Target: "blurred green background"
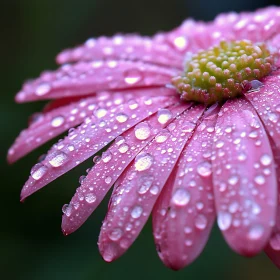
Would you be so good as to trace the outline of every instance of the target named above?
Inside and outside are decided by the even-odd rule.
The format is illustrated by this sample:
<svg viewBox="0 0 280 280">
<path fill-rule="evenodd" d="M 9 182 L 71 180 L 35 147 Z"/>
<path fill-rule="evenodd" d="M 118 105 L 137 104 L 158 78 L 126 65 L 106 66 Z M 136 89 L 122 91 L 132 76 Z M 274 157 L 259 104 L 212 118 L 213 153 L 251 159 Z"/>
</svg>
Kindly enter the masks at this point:
<svg viewBox="0 0 280 280">
<path fill-rule="evenodd" d="M 1 137 L 1 184 L 0 279 L 26 279 L 30 280 L 45 279 L 111 279 L 115 278 L 130 279 L 229 279 L 266 279 L 270 280 L 279 279 L 280 274 L 264 254 L 252 259 L 246 259 L 233 253 L 227 246 L 216 227 L 204 252 L 192 265 L 176 273 L 166 268 L 158 259 L 153 243 L 150 222 L 130 250 L 120 259 L 111 264 L 105 263 L 100 256 L 96 244 L 101 223 L 105 214 L 108 200 L 103 203 L 83 227 L 74 234 L 64 238 L 60 230 L 62 204 L 69 202 L 78 184 L 78 177 L 85 173 L 85 166 L 79 167 L 51 184 L 30 198 L 23 205 L 19 201 L 20 188 L 28 177 L 30 169 L 40 155 L 47 150 L 48 145 L 36 151 L 12 166 L 8 166 L 5 159 L 7 149 L 22 128 L 26 127 L 28 116 L 42 107 L 43 103 L 16 105 L 12 99 L 25 79 L 37 76 L 42 70 L 55 68 L 54 57 L 62 49 L 81 43 L 91 36 L 111 35 L 117 32 L 138 32 L 142 34 L 152 34 L 159 30 L 168 30 L 178 25 L 185 17 L 193 17 L 197 19 L 210 20 L 217 14 L 224 11 L 253 10 L 260 7 L 278 3 L 270 1 L 207 1 L 203 0 L 187 1 L 174 1 L 144 0 L 140 1 L 92 0 L 10 0 L 2 4 L 0 21 L 1 37 L 0 51 L 1 57 L 1 101 L 0 118 L 2 130 Z"/>
</svg>

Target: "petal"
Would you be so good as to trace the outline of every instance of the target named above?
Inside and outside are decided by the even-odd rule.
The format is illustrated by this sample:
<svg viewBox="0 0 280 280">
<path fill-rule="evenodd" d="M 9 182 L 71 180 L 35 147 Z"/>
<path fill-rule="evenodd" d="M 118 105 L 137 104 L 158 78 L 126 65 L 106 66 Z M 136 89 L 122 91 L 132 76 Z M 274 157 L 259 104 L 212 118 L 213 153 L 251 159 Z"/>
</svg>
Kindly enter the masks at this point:
<svg viewBox="0 0 280 280">
<path fill-rule="evenodd" d="M 102 200 L 111 187 L 120 176 L 125 169 L 135 157 L 158 133 L 163 140 L 169 135 L 167 130 L 163 129 L 167 125 L 179 114 L 192 105 L 184 103 L 185 104 L 177 104 L 167 109 L 161 109 L 158 112 L 124 133 L 120 136 L 116 138 L 114 144 L 111 145 L 107 151 L 103 153 L 101 160 L 92 168 L 77 190 L 63 216 L 62 223 L 62 229 L 65 234 L 70 234 L 79 228 L 87 219 L 96 208 Z M 131 104 L 132 108 L 136 109 L 137 104 Z"/>
<path fill-rule="evenodd" d="M 233 40 L 247 39 L 255 42 L 264 41 L 269 39 L 279 32 L 280 28 L 280 7 L 267 7 L 269 8 L 260 9 L 254 12 L 247 12 L 238 14 L 236 13 L 232 13 L 222 14 L 217 17 L 214 22 L 209 33 L 216 34 L 216 38 L 222 37 L 228 40 L 230 39 Z"/>
<path fill-rule="evenodd" d="M 182 56 L 172 50 L 168 44 L 157 43 L 156 41 L 148 37 L 143 37 L 136 35 L 116 35 L 112 38 L 102 37 L 95 39 L 92 38 L 88 40 L 82 45 L 72 49 L 65 50 L 57 56 L 57 63 L 62 64 L 72 62 L 92 60 L 106 60 L 111 59 L 120 60 L 125 60 L 149 62 L 149 63 L 163 65 L 182 68 Z"/>
<path fill-rule="evenodd" d="M 162 191 L 153 211 L 153 228 L 156 247 L 159 255 L 163 262 L 169 267 L 176 270 L 180 269 L 189 264 L 196 259 L 203 249 L 207 241 L 214 222 L 215 216 L 213 196 L 211 155 L 214 128 L 216 123 L 218 106 L 214 105 L 216 108 L 214 114 L 207 116 L 207 111 L 203 120 L 194 133 L 190 141 L 184 149 L 177 164 Z"/>
<path fill-rule="evenodd" d="M 65 65 L 55 71 L 43 73 L 40 77 L 35 80 L 25 83 L 22 90 L 17 94 L 16 99 L 17 102 L 24 102 L 45 99 L 52 99 L 63 98 L 71 96 L 87 95 L 97 91 L 127 89 L 138 87 L 146 87 L 164 85 L 170 83 L 170 79 L 177 74 L 177 70 L 168 69 L 160 66 L 156 66 L 139 62 L 119 61 L 109 61 L 105 62 L 101 61 L 96 61 L 92 62 L 82 62 L 72 65 Z"/>
<path fill-rule="evenodd" d="M 268 256 L 276 266 L 280 269 L 280 150 L 274 147 L 274 158 L 276 163 L 276 167 L 278 182 L 278 205 L 276 223 L 274 230 L 268 244 L 265 249 L 265 251 Z"/>
<path fill-rule="evenodd" d="M 218 225 L 222 232 L 227 242 L 234 251 L 246 256 L 252 256 L 260 252 L 267 243 L 271 233 L 273 225 L 275 224 L 277 192 L 277 185 L 273 157 L 270 144 L 261 121 L 250 103 L 242 98 L 227 101 L 220 111 L 217 122 L 214 140 L 213 175 L 214 188 L 217 216 L 218 214 Z"/>
<path fill-rule="evenodd" d="M 134 161 L 127 169 L 116 184 L 110 203 L 108 212 L 102 227 L 99 239 L 99 248 L 103 258 L 107 261 L 111 261 L 123 254 L 134 241 L 140 232 L 146 222 L 160 192 L 173 169 L 177 159 L 196 125 L 196 123 L 205 109 L 201 104 L 185 112 L 167 127 L 171 135 L 163 142 L 157 138 L 150 143 L 142 152 L 138 154 Z"/>
<path fill-rule="evenodd" d="M 51 104 L 48 106 L 47 113 L 41 114 L 31 123 L 27 129 L 23 130 L 15 141 L 15 142 L 9 150 L 8 155 L 8 160 L 11 164 L 30 152 L 40 146 L 64 132 L 82 123 L 87 117 L 91 117 L 92 121 L 98 119 L 100 111 L 101 114 L 113 107 L 127 101 L 133 97 L 132 93 L 121 95 L 118 93 L 108 93 L 104 92 L 96 95 L 96 96 L 83 99 L 75 102 L 68 105 L 56 107 L 57 104 Z M 50 110 L 51 106 L 55 109 Z"/>
<path fill-rule="evenodd" d="M 269 76 L 263 79 L 263 86 L 256 89 L 250 92 L 246 93 L 245 97 L 249 100 L 257 112 L 263 123 L 268 133 L 271 137 L 276 145 L 277 148 L 280 149 L 280 88 L 280 70 L 275 71 Z"/>
<path fill-rule="evenodd" d="M 46 157 L 42 162 L 34 166 L 31 171 L 31 175 L 23 188 L 21 194 L 21 200 L 24 200 L 25 198 L 73 168 L 96 153 L 107 145 L 118 136 L 125 131 L 134 126 L 149 115 L 154 113 L 161 107 L 165 107 L 173 104 L 179 100 L 177 98 L 167 97 L 153 97 L 151 98 L 144 97 L 136 99 L 136 103 L 140 106 L 132 111 L 127 103 L 111 110 L 101 119 L 95 122 L 95 119 L 91 120 L 89 119 L 83 124 L 69 133 L 67 137 L 51 148 Z"/>
</svg>

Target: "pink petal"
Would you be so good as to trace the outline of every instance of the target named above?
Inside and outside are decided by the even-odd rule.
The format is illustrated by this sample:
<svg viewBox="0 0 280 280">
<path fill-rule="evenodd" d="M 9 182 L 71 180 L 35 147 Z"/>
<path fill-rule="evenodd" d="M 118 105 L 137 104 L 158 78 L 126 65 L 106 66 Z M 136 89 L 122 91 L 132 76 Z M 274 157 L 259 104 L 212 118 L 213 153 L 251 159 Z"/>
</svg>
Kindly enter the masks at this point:
<svg viewBox="0 0 280 280">
<path fill-rule="evenodd" d="M 280 269 L 280 150 L 274 147 L 274 158 L 276 163 L 276 167 L 278 182 L 278 207 L 277 211 L 276 224 L 273 232 L 271 236 L 268 244 L 265 249 L 265 251 L 268 256 L 276 266 Z"/>
<path fill-rule="evenodd" d="M 269 76 L 263 79 L 263 86 L 256 89 L 250 92 L 246 93 L 245 97 L 249 100 L 256 110 L 261 119 L 264 124 L 266 129 L 276 145 L 277 148 L 280 149 L 280 128 L 279 124 L 280 118 L 280 70 L 275 71 Z"/>
<path fill-rule="evenodd" d="M 68 136 L 57 144 L 52 147 L 48 153 L 46 158 L 40 163 L 36 164 L 31 171 L 31 175 L 23 188 L 21 194 L 21 200 L 24 200 L 25 198 L 73 168 L 96 153 L 107 145 L 118 136 L 144 119 L 150 114 L 154 113 L 161 107 L 165 107 L 173 104 L 178 101 L 178 98 L 169 96 L 165 97 L 160 96 L 151 98 L 145 97 L 139 98 L 134 101 L 140 105 L 135 110 L 131 110 L 128 103 L 122 105 L 107 112 L 105 116 L 97 121 L 88 119 L 76 129 L 70 132 Z"/>
<path fill-rule="evenodd" d="M 125 60 L 149 62 L 149 63 L 163 65 L 182 68 L 182 56 L 172 50 L 168 44 L 157 43 L 157 42 L 148 37 L 143 37 L 136 35 L 116 35 L 112 38 L 102 37 L 95 39 L 92 38 L 88 40 L 82 45 L 72 49 L 65 50 L 57 56 L 57 62 L 60 64 L 71 62 L 76 62 L 80 60 L 86 61 L 87 60 L 109 60 L 107 59 Z"/>
<path fill-rule="evenodd" d="M 116 184 L 110 203 L 108 212 L 102 227 L 99 239 L 99 246 L 101 254 L 106 261 L 111 261 L 123 254 L 134 241 L 140 232 L 146 222 L 160 192 L 167 180 L 182 150 L 195 127 L 197 122 L 204 110 L 203 105 L 199 105 L 185 112 L 169 125 L 168 129 L 170 136 L 166 139 L 155 138 L 142 152 L 138 154 L 134 161 L 127 169 Z"/>
<path fill-rule="evenodd" d="M 111 145 L 107 151 L 103 153 L 100 161 L 91 169 L 86 177 L 82 182 L 80 187 L 78 188 L 67 209 L 63 216 L 62 223 L 62 229 L 65 234 L 70 234 L 79 228 L 87 219 L 96 208 L 102 200 L 111 187 L 120 176 L 125 169 L 142 149 L 159 133 L 166 137 L 168 133 L 164 128 L 179 114 L 192 105 L 184 103 L 185 104 L 177 104 L 167 109 L 160 109 L 157 114 L 155 114 L 139 124 L 125 132 L 120 136 L 115 139 L 115 143 Z M 131 103 L 131 108 L 136 109 L 137 103 Z"/>
<path fill-rule="evenodd" d="M 260 252 L 268 242 L 275 221 L 276 211 L 277 187 L 276 176 L 274 166 L 273 155 L 270 144 L 261 121 L 249 102 L 242 98 L 227 101 L 220 111 L 216 127 L 216 132 L 214 140 L 213 178 L 215 195 L 216 209 L 218 217 L 218 224 L 227 242 L 234 251 L 246 256 L 252 256 Z"/>
<path fill-rule="evenodd" d="M 153 225 L 155 241 L 158 253 L 163 262 L 169 267 L 176 270 L 180 269 L 194 261 L 202 251 L 208 239 L 215 218 L 212 179 L 211 153 L 213 142 L 213 134 L 219 108 L 215 104 L 216 110 L 211 114 L 212 108 L 205 114 L 204 119 L 193 134 L 192 138 L 185 148 L 181 155 L 177 164 L 162 191 L 153 211 Z"/>
<path fill-rule="evenodd" d="M 65 65 L 53 72 L 45 72 L 36 80 L 27 82 L 23 87 L 22 91 L 17 94 L 16 99 L 17 102 L 24 102 L 45 99 L 54 99 L 72 96 L 85 95 L 92 94 L 92 92 L 107 90 L 129 89 L 137 87 L 146 87 L 164 85 L 170 83 L 170 79 L 177 74 L 177 70 L 170 69 L 159 66 L 152 65 L 139 62 L 119 61 L 109 61 L 105 62 L 101 61 L 95 61 L 93 62 L 82 62 L 72 65 Z"/>
<path fill-rule="evenodd" d="M 270 8 L 260 9 L 255 12 L 247 12 L 238 14 L 236 13 L 232 13 L 222 14 L 217 17 L 213 23 L 213 25 L 209 31 L 213 36 L 214 39 L 219 39 L 222 37 L 228 40 L 236 40 L 245 39 L 250 40 L 255 42 L 264 41 L 268 40 L 280 30 L 280 7 L 268 7 Z"/>
<path fill-rule="evenodd" d="M 133 97 L 132 93 L 123 94 L 102 92 L 96 95 L 96 96 L 83 99 L 65 106 L 55 107 L 55 104 L 49 105 L 56 108 L 44 114 L 39 114 L 36 120 L 30 124 L 30 125 L 27 129 L 22 131 L 8 152 L 8 160 L 11 164 L 38 147 L 69 129 L 81 124 L 87 117 L 91 117 L 92 121 L 99 119 L 99 114 L 115 106 L 115 107 L 127 101 Z"/>
</svg>

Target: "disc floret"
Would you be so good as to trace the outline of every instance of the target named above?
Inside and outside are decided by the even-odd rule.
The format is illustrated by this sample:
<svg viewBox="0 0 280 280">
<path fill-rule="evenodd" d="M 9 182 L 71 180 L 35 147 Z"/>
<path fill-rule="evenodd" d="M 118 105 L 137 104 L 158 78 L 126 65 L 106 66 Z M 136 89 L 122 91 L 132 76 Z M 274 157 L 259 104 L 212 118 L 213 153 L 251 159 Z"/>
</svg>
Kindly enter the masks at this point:
<svg viewBox="0 0 280 280">
<path fill-rule="evenodd" d="M 182 99 L 188 101 L 195 101 L 207 104 L 211 104 L 241 95 L 244 90 L 244 85 L 253 80 L 259 80 L 270 73 L 272 69 L 274 59 L 264 42 L 255 44 L 248 40 L 241 40 L 231 42 L 221 41 L 219 45 L 192 55 L 186 62 L 183 74 L 172 79 L 172 83 L 177 89 L 180 94 Z"/>
</svg>

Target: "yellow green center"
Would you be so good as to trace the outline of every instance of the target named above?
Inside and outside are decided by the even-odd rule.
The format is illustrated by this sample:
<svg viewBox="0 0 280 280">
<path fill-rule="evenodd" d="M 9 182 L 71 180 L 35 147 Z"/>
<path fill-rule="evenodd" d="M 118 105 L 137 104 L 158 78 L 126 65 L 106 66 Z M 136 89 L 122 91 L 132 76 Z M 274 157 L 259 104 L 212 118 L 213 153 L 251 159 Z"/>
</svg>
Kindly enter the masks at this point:
<svg viewBox="0 0 280 280">
<path fill-rule="evenodd" d="M 214 103 L 236 97 L 240 95 L 244 92 L 244 85 L 254 80 L 258 80 L 271 73 L 273 62 L 273 56 L 264 43 L 259 43 L 255 44 L 246 40 L 228 42 L 222 41 L 219 45 L 206 50 L 201 51 L 193 55 L 186 61 L 184 73 L 180 76 L 174 77 L 172 83 L 180 93 L 183 100 L 201 102 L 209 105 Z"/>
</svg>

